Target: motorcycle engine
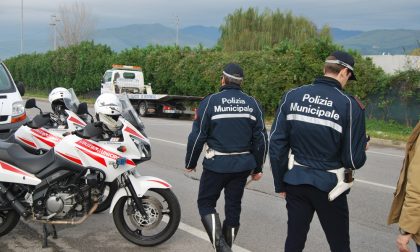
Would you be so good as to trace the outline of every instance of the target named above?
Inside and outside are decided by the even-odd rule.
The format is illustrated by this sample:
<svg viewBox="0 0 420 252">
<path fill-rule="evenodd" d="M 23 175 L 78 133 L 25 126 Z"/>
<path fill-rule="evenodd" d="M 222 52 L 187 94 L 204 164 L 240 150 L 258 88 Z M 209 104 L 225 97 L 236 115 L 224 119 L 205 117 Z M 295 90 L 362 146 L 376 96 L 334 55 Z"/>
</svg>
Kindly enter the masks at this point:
<svg viewBox="0 0 420 252">
<path fill-rule="evenodd" d="M 92 207 L 93 202 L 99 198 L 102 194 L 101 188 L 104 186 L 104 180 L 105 176 L 101 177 L 101 173 L 95 170 L 89 170 L 89 173 L 80 176 L 79 174 L 75 175 L 67 171 L 59 171 L 50 179 L 56 179 L 52 183 L 47 181 L 48 179 L 39 186 L 38 190 L 34 191 L 31 200 L 29 196 L 27 201 L 32 207 L 34 217 L 39 220 L 66 220 L 85 216 Z"/>
<path fill-rule="evenodd" d="M 58 192 L 60 193 L 52 193 L 48 198 L 45 204 L 48 214 L 56 214 L 55 217 L 63 217 L 67 215 L 70 210 L 74 208 L 76 211 L 80 211 L 83 209 L 83 205 L 77 204 L 77 202 L 74 194 L 70 194 L 62 192 Z"/>
<path fill-rule="evenodd" d="M 89 196 L 90 186 L 86 185 L 75 186 L 77 185 L 70 185 L 64 186 L 56 185 L 49 188 L 45 196 L 34 200 L 34 214 L 37 219 L 48 219 L 52 218 L 57 219 L 65 219 L 69 218 L 80 217 L 86 214 L 87 210 L 90 200 Z"/>
</svg>

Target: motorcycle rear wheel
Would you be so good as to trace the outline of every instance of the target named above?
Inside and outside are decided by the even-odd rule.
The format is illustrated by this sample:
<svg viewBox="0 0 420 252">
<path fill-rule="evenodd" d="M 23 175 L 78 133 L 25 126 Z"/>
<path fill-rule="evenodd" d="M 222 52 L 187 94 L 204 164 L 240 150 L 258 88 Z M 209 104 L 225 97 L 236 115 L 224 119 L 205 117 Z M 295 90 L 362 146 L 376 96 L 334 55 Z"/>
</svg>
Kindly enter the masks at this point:
<svg viewBox="0 0 420 252">
<path fill-rule="evenodd" d="M 148 191 L 142 199 L 143 206 L 148 216 L 145 219 L 136 208 L 131 196 L 129 197 L 123 197 L 118 200 L 113 211 L 113 217 L 115 225 L 122 236 L 131 242 L 141 246 L 154 246 L 162 243 L 171 238 L 179 226 L 181 215 L 181 211 L 179 203 L 174 193 L 169 189 L 159 189 L 153 188 Z"/>
<path fill-rule="evenodd" d="M 17 224 L 19 222 L 20 216 L 15 210 L 3 210 L 5 211 L 0 211 L 0 237 L 7 234 L 12 230 L 14 229 L 14 228 Z"/>
</svg>

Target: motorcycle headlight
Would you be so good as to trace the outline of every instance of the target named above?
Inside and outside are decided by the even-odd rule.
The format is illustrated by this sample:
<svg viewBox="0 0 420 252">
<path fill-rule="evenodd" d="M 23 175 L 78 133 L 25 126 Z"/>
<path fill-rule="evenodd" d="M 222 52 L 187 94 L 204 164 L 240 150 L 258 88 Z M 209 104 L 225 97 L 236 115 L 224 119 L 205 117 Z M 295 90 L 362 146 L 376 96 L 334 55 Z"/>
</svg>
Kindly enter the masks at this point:
<svg viewBox="0 0 420 252">
<path fill-rule="evenodd" d="M 19 102 L 14 102 L 12 105 L 12 117 L 20 115 L 24 113 L 25 111 L 25 107 L 22 101 L 17 101 Z"/>
<path fill-rule="evenodd" d="M 133 141 L 137 147 L 139 151 L 142 155 L 143 156 L 139 159 L 142 161 L 145 161 L 150 159 L 151 157 L 151 152 L 150 145 L 146 143 L 145 143 L 141 140 L 133 136 L 131 137 Z"/>
</svg>

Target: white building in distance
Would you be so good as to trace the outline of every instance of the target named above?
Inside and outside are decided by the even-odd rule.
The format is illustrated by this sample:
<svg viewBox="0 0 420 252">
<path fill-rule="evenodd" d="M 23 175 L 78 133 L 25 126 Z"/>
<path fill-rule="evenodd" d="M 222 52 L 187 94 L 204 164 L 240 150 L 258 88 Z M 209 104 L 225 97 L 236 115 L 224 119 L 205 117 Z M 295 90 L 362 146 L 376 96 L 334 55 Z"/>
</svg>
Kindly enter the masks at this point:
<svg viewBox="0 0 420 252">
<path fill-rule="evenodd" d="M 363 57 L 368 58 L 366 57 L 371 58 L 373 63 L 377 66 L 382 68 L 385 72 L 389 74 L 393 74 L 398 71 L 403 71 L 407 70 L 412 69 L 420 70 L 420 56 L 397 55 L 364 55 Z"/>
</svg>

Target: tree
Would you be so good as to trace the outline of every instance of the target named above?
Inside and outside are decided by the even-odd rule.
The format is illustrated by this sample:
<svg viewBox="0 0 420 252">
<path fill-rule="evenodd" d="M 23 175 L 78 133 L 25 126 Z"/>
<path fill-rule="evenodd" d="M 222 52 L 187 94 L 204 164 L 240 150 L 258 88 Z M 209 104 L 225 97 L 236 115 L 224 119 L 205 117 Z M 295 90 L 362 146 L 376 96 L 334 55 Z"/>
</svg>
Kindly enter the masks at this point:
<svg viewBox="0 0 420 252">
<path fill-rule="evenodd" d="M 64 4 L 59 5 L 59 12 L 60 24 L 57 28 L 57 32 L 60 40 L 60 45 L 66 47 L 78 44 L 83 41 L 88 39 L 93 32 L 95 27 L 93 18 L 90 12 L 83 3 L 77 1 L 70 5 Z"/>
<path fill-rule="evenodd" d="M 262 50 L 268 48 L 272 48 L 280 44 L 284 41 L 288 41 L 293 45 L 301 45 L 308 40 L 321 38 L 325 40 L 331 40 L 329 28 L 325 26 L 319 31 L 314 23 L 303 17 L 299 17 L 293 16 L 291 12 L 282 13 L 279 9 L 272 11 L 268 9 L 261 13 L 255 8 L 250 8 L 246 10 L 239 9 L 225 17 L 225 23 L 220 26 L 221 36 L 217 44 L 226 51 L 235 51 Z"/>
<path fill-rule="evenodd" d="M 420 48 L 416 48 L 412 50 L 409 54 L 409 55 L 414 56 L 420 56 Z"/>
</svg>

